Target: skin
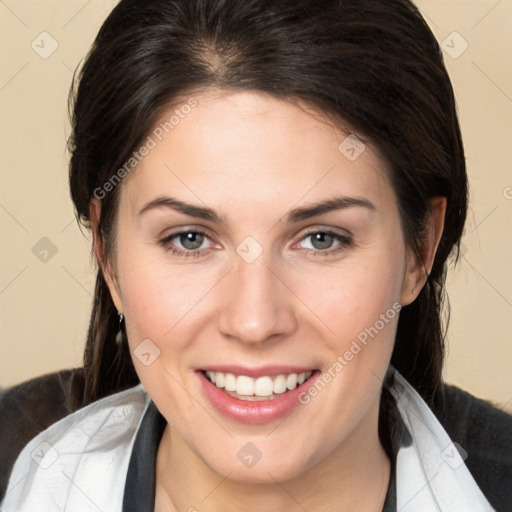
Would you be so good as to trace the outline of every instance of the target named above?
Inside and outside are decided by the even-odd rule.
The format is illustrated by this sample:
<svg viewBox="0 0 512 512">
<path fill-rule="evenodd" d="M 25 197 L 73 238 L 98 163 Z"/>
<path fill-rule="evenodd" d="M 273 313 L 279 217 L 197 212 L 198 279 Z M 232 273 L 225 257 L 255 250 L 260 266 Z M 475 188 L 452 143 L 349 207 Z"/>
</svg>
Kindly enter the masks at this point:
<svg viewBox="0 0 512 512">
<path fill-rule="evenodd" d="M 124 313 L 131 352 L 145 339 L 150 339 L 161 353 L 149 367 L 133 358 L 140 380 L 168 423 L 158 450 L 156 480 L 156 511 L 279 511 L 382 510 L 389 480 L 389 461 L 380 443 L 377 430 L 380 392 L 393 348 L 398 314 L 308 404 L 296 407 L 286 418 L 260 425 L 243 424 L 222 416 L 205 398 L 194 373 L 195 369 L 225 362 L 255 367 L 267 364 L 291 364 L 327 370 L 363 330 L 371 326 L 396 303 L 406 305 L 414 300 L 424 284 L 442 232 L 446 200 L 434 197 L 421 261 L 404 241 L 395 194 L 388 179 L 386 167 L 369 145 L 355 161 L 351 162 L 337 148 L 346 136 L 318 112 L 258 93 L 209 90 L 193 96 L 199 102 L 144 159 L 121 184 L 115 261 L 105 261 L 97 234 L 93 243 L 117 309 Z M 295 223 L 285 222 L 288 211 L 340 195 L 367 199 L 375 209 L 356 206 L 330 212 Z M 187 216 L 164 206 L 138 214 L 148 202 L 163 195 L 213 209 L 226 218 L 226 225 Z M 235 250 L 248 235 L 256 239 L 264 252 L 249 264 Z M 184 229 L 205 231 L 208 235 L 193 246 L 179 236 L 167 241 L 167 249 L 158 241 Z M 255 465 L 247 469 L 236 454 L 249 441 L 263 454 Z M 333 231 L 352 240 L 348 245 L 328 236 L 322 247 L 307 231 Z M 94 198 L 90 209 L 94 231 L 101 213 L 101 203 Z M 173 255 L 168 247 L 201 254 L 195 258 Z M 169 119 L 176 106 L 161 118 Z"/>
</svg>

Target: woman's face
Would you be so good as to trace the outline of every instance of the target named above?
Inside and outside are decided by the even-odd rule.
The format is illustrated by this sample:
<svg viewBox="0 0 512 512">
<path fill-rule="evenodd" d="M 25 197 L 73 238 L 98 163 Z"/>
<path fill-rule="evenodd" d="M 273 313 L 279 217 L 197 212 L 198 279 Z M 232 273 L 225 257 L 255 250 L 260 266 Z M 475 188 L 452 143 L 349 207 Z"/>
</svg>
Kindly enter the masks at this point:
<svg viewBox="0 0 512 512">
<path fill-rule="evenodd" d="M 108 282 L 117 308 L 123 312 L 134 363 L 142 384 L 168 422 L 172 433 L 198 460 L 219 473 L 240 480 L 259 482 L 290 479 L 333 457 L 349 457 L 354 449 L 377 437 L 378 402 L 384 376 L 390 360 L 400 307 L 412 301 L 420 267 L 405 245 L 396 200 L 383 163 L 371 149 L 329 125 L 328 121 L 283 101 L 257 93 L 212 91 L 199 94 L 166 112 L 149 135 L 139 166 L 128 174 L 121 185 L 117 234 L 116 279 Z M 216 372 L 217 385 L 229 386 L 230 393 L 207 380 L 206 372 Z M 296 389 L 297 373 L 299 382 L 311 371 L 311 377 Z"/>
</svg>

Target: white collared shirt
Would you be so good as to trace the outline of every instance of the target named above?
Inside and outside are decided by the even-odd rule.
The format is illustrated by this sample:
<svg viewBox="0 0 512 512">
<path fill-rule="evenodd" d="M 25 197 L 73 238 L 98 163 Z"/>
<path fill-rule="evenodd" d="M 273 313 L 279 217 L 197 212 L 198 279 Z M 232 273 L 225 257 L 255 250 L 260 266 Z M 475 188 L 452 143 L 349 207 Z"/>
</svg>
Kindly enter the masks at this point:
<svg viewBox="0 0 512 512">
<path fill-rule="evenodd" d="M 63 418 L 32 439 L 21 452 L 13 468 L 4 500 L 0 510 L 5 512 L 122 512 L 125 481 L 134 443 L 143 417 L 151 400 L 140 383 L 134 387 L 99 400 Z M 396 483 L 397 511 L 402 512 L 493 512 L 493 509 L 473 478 L 463 460 L 464 452 L 453 442 L 425 402 L 406 380 L 392 367 L 395 376 L 393 384 L 389 389 L 396 401 L 402 419 L 412 438 L 412 444 L 399 448 L 396 461 Z"/>
</svg>

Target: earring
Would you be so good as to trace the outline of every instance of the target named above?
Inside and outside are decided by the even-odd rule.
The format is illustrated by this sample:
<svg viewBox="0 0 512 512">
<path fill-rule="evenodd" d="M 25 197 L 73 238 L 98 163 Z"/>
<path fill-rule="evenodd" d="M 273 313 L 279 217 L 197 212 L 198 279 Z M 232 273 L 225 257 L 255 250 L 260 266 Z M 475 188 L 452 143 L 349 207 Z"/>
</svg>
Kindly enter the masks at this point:
<svg viewBox="0 0 512 512">
<path fill-rule="evenodd" d="M 119 330 L 116 336 L 115 340 L 117 345 L 121 345 L 123 342 L 124 335 L 123 334 L 122 325 L 124 318 L 124 317 L 123 313 L 119 312 L 118 311 L 119 319 Z"/>
</svg>

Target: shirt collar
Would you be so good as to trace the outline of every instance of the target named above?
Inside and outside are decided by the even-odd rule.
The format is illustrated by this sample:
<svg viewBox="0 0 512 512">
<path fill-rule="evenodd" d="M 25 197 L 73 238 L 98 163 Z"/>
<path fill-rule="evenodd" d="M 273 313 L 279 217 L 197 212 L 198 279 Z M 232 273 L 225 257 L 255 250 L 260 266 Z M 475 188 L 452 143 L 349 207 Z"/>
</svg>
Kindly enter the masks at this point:
<svg viewBox="0 0 512 512">
<path fill-rule="evenodd" d="M 134 445 L 129 464 L 125 486 L 122 512 L 129 512 L 135 510 L 153 510 L 155 501 L 156 459 L 158 447 L 167 423 L 165 419 L 158 410 L 155 404 L 151 401 L 143 417 Z M 396 512 L 397 508 L 396 501 L 396 454 L 401 446 L 408 446 L 410 442 L 410 436 L 400 416 L 395 404 L 386 415 L 388 426 L 384 431 L 392 453 L 390 478 L 385 501 L 382 512 Z"/>
</svg>

